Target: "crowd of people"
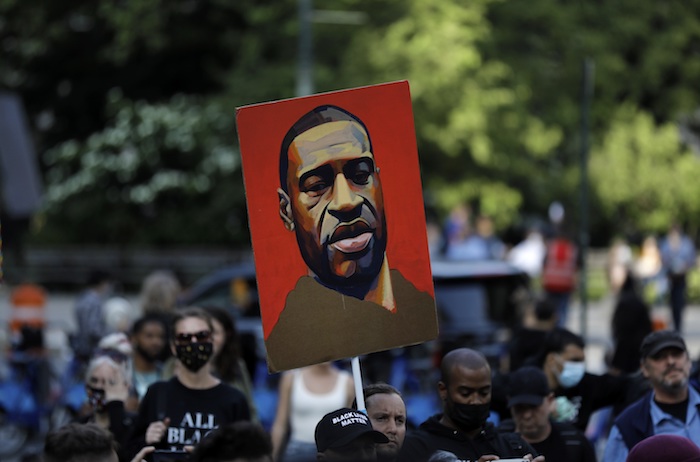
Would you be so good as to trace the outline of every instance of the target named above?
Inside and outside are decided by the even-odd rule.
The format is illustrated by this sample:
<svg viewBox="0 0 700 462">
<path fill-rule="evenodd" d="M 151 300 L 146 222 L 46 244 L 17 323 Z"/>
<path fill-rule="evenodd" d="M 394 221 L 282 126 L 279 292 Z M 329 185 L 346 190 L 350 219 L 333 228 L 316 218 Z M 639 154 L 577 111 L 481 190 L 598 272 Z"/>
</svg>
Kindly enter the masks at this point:
<svg viewBox="0 0 700 462">
<path fill-rule="evenodd" d="M 697 379 L 691 375 L 691 358 L 682 335 L 672 330 L 653 331 L 644 338 L 640 348 L 640 377 L 589 374 L 585 370 L 582 338 L 564 328 L 554 327 L 545 340 L 545 349 L 521 367 L 506 374 L 496 374 L 482 352 L 462 347 L 443 355 L 435 391 L 442 404 L 442 410 L 414 428 L 409 428 L 406 407 L 401 391 L 385 383 L 371 384 L 362 389 L 365 409 L 357 409 L 348 376 L 330 363 L 288 372 L 282 387 L 290 395 L 280 403 L 282 427 L 269 432 L 251 418 L 245 394 L 215 377 L 212 367 L 211 320 L 204 310 L 189 308 L 178 313 L 173 320 L 173 346 L 177 360 L 174 378 L 152 384 L 134 414 L 125 409 L 130 387 L 121 358 L 99 355 L 90 361 L 88 384 L 92 415 L 49 432 L 44 443 L 44 460 L 50 462 L 166 460 L 260 462 L 328 460 L 414 462 L 507 460 L 589 462 L 598 460 L 594 446 L 585 433 L 592 412 L 608 406 L 617 406 L 602 461 L 637 462 L 669 460 L 700 461 L 700 396 Z M 311 448 L 304 445 L 306 439 L 293 436 L 311 433 Z M 303 397 L 309 393 L 316 395 L 304 404 Z"/>
<path fill-rule="evenodd" d="M 576 269 L 580 263 L 577 248 L 563 232 L 546 239 L 532 229 L 520 245 L 508 249 L 494 236 L 491 221 L 481 216 L 475 233 L 464 235 L 465 210 L 457 209 L 446 228 L 444 256 L 454 259 L 477 257 L 507 259 L 542 282 L 542 294 L 527 305 L 509 343 L 507 367 L 497 368 L 479 351 L 466 346 L 442 352 L 434 391 L 442 410 L 418 425 L 412 425 L 402 390 L 383 382 L 364 384 L 362 400 L 357 399 L 352 377 L 340 363 L 327 362 L 284 372 L 278 377 L 277 414 L 269 429 L 259 419 L 250 372 L 241 356 L 234 316 L 220 307 L 178 307 L 181 285 L 172 273 L 160 270 L 144 280 L 139 310 L 130 309 L 125 300 L 114 301 L 110 274 L 95 271 L 75 305 L 76 332 L 71 342 L 76 370 L 84 384 L 86 401 L 72 423 L 55 428 L 45 436 L 44 461 L 243 461 L 296 462 L 330 460 L 412 462 L 512 460 L 586 462 L 639 462 L 663 460 L 700 461 L 700 377 L 681 333 L 688 271 L 696 264 L 693 243 L 674 226 L 660 242 L 647 238 L 636 262 L 625 241 L 617 239 L 609 252 L 608 277 L 616 301 L 611 326 L 614 347 L 607 360 L 608 372 L 596 375 L 586 370 L 585 339 L 564 327 L 569 297 L 575 289 Z M 666 279 L 673 321 L 672 329 L 654 324 L 644 287 Z M 532 264 L 533 255 L 542 260 L 539 265 Z"/>
</svg>

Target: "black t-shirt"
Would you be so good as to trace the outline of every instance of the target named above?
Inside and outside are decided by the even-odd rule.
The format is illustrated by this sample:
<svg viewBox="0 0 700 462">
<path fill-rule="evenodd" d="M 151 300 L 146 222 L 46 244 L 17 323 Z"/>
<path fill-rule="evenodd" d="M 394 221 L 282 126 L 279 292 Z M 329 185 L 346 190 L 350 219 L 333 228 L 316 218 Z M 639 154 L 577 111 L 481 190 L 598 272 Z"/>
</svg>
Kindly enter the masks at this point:
<svg viewBox="0 0 700 462">
<path fill-rule="evenodd" d="M 131 440 L 130 449 L 135 452 L 145 445 L 145 434 L 149 425 L 153 422 L 169 418 L 170 424 L 161 443 L 155 446 L 160 449 L 181 450 L 186 445 L 195 445 L 208 433 L 219 426 L 236 421 L 250 419 L 250 413 L 246 398 L 242 392 L 224 383 L 220 384 L 208 389 L 197 390 L 186 387 L 174 376 L 168 382 L 157 382 L 150 386 L 140 405 Z"/>
<path fill-rule="evenodd" d="M 529 443 L 536 449 L 538 453 L 545 456 L 547 462 L 596 462 L 595 452 L 591 444 L 581 432 L 571 425 L 552 422 L 552 431 L 546 439 L 538 443 Z"/>
<path fill-rule="evenodd" d="M 682 402 L 678 403 L 661 403 L 655 400 L 654 401 L 657 406 L 664 412 L 676 418 L 682 422 L 686 421 L 689 399 L 687 399 Z"/>
</svg>

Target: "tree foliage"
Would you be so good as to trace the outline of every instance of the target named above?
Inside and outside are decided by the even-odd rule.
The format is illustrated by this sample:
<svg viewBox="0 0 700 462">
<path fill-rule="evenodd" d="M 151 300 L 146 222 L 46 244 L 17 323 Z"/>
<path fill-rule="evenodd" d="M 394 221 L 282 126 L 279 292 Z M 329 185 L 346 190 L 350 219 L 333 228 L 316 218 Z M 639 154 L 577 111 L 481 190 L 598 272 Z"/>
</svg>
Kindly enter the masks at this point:
<svg viewBox="0 0 700 462">
<path fill-rule="evenodd" d="M 202 102 L 197 98 L 178 95 L 161 104 L 124 100 L 120 91 L 112 90 L 108 97 L 108 125 L 83 141 L 69 140 L 45 152 L 44 161 L 47 168 L 46 219 L 53 225 L 44 231 L 47 241 L 54 239 L 60 242 L 68 236 L 82 243 L 100 235 L 105 241 L 121 244 L 201 244 L 202 236 L 224 242 L 230 235 L 242 241 L 247 235 L 238 215 L 244 211 L 243 192 L 240 175 L 240 155 L 231 142 L 232 114 L 215 104 Z M 74 229 L 75 221 L 83 225 Z"/>
<path fill-rule="evenodd" d="M 695 155 L 681 145 L 677 126 L 672 123 L 656 125 L 651 114 L 628 104 L 621 106 L 613 115 L 610 128 L 602 142 L 591 154 L 591 175 L 597 195 L 607 198 L 600 207 L 608 220 L 617 221 L 621 231 L 649 233 L 663 233 L 673 221 L 688 221 L 695 232 L 698 226 L 697 216 L 700 211 L 700 205 L 696 199 L 700 193 L 700 163 Z"/>
<path fill-rule="evenodd" d="M 439 211 L 444 213 L 457 202 L 474 202 L 482 212 L 492 215 L 501 229 L 513 223 L 525 195 L 538 190 L 529 180 L 538 171 L 538 164 L 552 155 L 562 136 L 559 128 L 547 126 L 541 119 L 525 112 L 525 106 L 530 96 L 529 89 L 519 83 L 512 68 L 501 60 L 485 57 L 480 45 L 491 39 L 493 31 L 485 16 L 492 1 L 484 0 L 467 4 L 414 0 L 408 3 L 405 15 L 383 27 L 377 27 L 355 39 L 345 67 L 346 71 L 358 73 L 375 81 L 393 80 L 406 78 L 410 81 L 414 107 L 414 114 L 426 189 L 432 191 Z"/>
<path fill-rule="evenodd" d="M 595 87 L 591 116 L 591 207 L 593 242 L 604 243 L 612 232 L 661 231 L 673 217 L 700 227 L 694 200 L 698 159 L 683 146 L 683 141 L 697 144 L 698 117 L 689 115 L 699 106 L 700 3 L 694 2 L 574 2 L 567 0 L 437 2 L 430 0 L 339 0 L 330 4 L 316 1 L 314 7 L 364 13 L 364 23 L 313 22 L 314 72 L 317 92 L 403 79 L 409 79 L 426 197 L 439 215 L 465 200 L 494 219 L 499 231 L 513 225 L 524 215 L 544 216 L 551 200 L 564 202 L 570 218 L 576 219 L 580 184 L 581 68 L 584 57 L 595 62 Z M 69 0 L 59 3 L 34 0 L 4 0 L 0 2 L 0 88 L 21 93 L 33 125 L 47 183 L 47 202 L 37 242 L 74 242 L 168 244 L 201 242 L 248 246 L 243 192 L 232 116 L 236 106 L 294 96 L 299 28 L 297 0 L 132 0 L 128 2 Z M 675 126 L 682 118 L 685 130 L 680 142 Z"/>
</svg>

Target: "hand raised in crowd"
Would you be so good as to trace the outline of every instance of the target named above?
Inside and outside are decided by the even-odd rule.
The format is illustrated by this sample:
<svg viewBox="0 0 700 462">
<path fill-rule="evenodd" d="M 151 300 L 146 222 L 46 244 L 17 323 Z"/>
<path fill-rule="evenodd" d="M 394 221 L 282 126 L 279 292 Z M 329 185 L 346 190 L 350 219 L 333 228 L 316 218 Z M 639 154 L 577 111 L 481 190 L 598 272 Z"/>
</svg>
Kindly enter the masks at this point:
<svg viewBox="0 0 700 462">
<path fill-rule="evenodd" d="M 524 458 L 533 462 L 545 462 L 545 456 L 543 455 L 541 455 L 533 459 L 533 457 L 531 454 L 527 454 Z"/>
<path fill-rule="evenodd" d="M 170 419 L 166 417 L 161 421 L 157 421 L 153 422 L 148 426 L 145 437 L 146 444 L 152 444 L 160 442 L 164 436 L 170 423 Z"/>
<path fill-rule="evenodd" d="M 123 377 L 122 370 L 116 369 L 104 383 L 105 399 L 106 402 L 115 401 L 127 401 L 129 394 L 128 381 Z"/>
<path fill-rule="evenodd" d="M 153 446 L 145 446 L 135 455 L 131 462 L 144 462 L 145 460 L 146 455 L 147 455 L 155 451 L 155 447 Z"/>
</svg>

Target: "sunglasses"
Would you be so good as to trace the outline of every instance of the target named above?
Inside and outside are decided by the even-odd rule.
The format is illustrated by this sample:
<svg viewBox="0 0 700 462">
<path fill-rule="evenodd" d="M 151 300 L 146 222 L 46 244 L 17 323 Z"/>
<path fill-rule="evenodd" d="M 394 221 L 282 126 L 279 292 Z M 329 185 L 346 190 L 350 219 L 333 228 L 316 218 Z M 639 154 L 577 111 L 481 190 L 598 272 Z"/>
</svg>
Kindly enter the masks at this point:
<svg viewBox="0 0 700 462">
<path fill-rule="evenodd" d="M 210 340 L 211 336 L 211 331 L 201 331 L 193 333 L 182 333 L 176 334 L 175 339 L 176 343 L 181 344 L 188 344 L 192 342 L 192 338 L 196 338 L 196 342 L 204 342 Z"/>
<path fill-rule="evenodd" d="M 128 362 L 129 356 L 117 350 L 111 349 L 103 349 L 102 348 L 95 350 L 93 358 L 103 357 L 104 356 L 108 357 L 118 364 L 124 364 Z"/>
</svg>

